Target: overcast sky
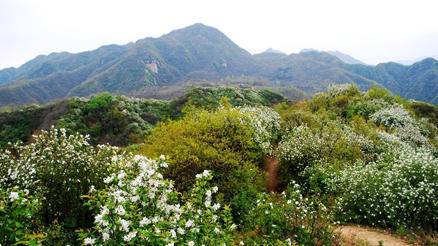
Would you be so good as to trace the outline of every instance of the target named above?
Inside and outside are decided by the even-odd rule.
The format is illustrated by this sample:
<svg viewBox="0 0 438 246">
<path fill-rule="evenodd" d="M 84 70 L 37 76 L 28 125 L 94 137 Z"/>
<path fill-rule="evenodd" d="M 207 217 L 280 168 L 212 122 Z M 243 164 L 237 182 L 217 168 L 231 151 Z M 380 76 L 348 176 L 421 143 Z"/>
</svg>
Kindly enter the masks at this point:
<svg viewBox="0 0 438 246">
<path fill-rule="evenodd" d="M 304 48 L 314 48 L 320 50 L 338 50 L 370 64 L 381 62 L 411 59 L 425 56 L 438 55 L 438 0 L 417 0 L 413 1 L 393 0 L 313 0 L 290 1 L 271 0 L 265 1 L 251 0 L 183 0 L 156 0 L 152 1 L 140 0 L 0 0 L 0 68 L 18 66 L 40 54 L 63 51 L 76 52 L 94 49 L 104 44 L 123 44 L 146 37 L 157 37 L 172 30 L 199 22 L 218 28 L 240 46 L 252 53 L 258 53 L 270 47 L 289 53 L 295 53 Z"/>
</svg>

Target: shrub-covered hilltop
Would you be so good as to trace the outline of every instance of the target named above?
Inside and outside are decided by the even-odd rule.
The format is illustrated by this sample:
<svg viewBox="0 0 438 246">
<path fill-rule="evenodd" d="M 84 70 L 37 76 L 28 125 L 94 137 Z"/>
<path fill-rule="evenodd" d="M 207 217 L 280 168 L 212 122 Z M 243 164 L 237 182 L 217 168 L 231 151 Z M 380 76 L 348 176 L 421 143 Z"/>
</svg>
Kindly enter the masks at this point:
<svg viewBox="0 0 438 246">
<path fill-rule="evenodd" d="M 424 243 L 433 243 L 438 227 L 438 107 L 426 103 L 404 100 L 376 86 L 363 93 L 355 85 L 337 85 L 307 100 L 292 103 L 277 94 L 267 91 L 241 90 L 229 88 L 215 89 L 193 89 L 185 97 L 171 101 L 136 99 L 102 94 L 87 100 L 76 99 L 42 107 L 32 106 L 16 111 L 1 113 L 0 190 L 0 244 L 91 245 L 343 245 L 334 229 L 340 224 L 358 224 L 394 230 L 399 233 L 416 232 Z"/>
</svg>

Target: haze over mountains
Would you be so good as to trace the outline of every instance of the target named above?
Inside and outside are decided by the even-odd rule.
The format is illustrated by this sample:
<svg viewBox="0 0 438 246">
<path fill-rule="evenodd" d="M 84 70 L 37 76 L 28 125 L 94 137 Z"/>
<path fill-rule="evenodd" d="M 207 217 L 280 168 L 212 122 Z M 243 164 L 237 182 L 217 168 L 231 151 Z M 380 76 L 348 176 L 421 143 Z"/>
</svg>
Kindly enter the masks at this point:
<svg viewBox="0 0 438 246">
<path fill-rule="evenodd" d="M 152 89 L 157 90 L 186 84 L 192 81 L 206 81 L 218 85 L 231 81 L 236 81 L 240 84 L 248 84 L 252 81 L 263 81 L 263 86 L 276 87 L 293 87 L 308 93 L 319 92 L 332 83 L 355 83 L 364 89 L 376 84 L 384 86 L 395 93 L 408 98 L 438 103 L 438 61 L 432 58 L 428 58 L 407 66 L 392 62 L 369 66 L 345 54 L 336 51 L 324 52 L 312 50 L 288 55 L 271 49 L 265 52 L 253 55 L 240 47 L 217 29 L 201 24 L 194 25 L 171 32 L 158 38 L 147 38 L 125 45 L 113 45 L 103 46 L 95 50 L 75 54 L 64 52 L 39 56 L 18 68 L 11 68 L 0 70 L 0 106 L 47 102 L 51 100 L 74 96 L 87 96 L 104 91 L 132 95 L 150 95 Z"/>
</svg>

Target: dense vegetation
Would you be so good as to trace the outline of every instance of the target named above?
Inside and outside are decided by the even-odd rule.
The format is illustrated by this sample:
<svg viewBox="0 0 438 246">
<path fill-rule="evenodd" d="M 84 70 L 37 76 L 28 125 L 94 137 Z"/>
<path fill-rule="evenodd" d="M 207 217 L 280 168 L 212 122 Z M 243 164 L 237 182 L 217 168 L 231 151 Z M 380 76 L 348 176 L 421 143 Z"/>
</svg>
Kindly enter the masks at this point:
<svg viewBox="0 0 438 246">
<path fill-rule="evenodd" d="M 333 226 L 342 223 L 355 223 L 399 231 L 418 230 L 434 234 L 438 231 L 438 146 L 437 107 L 426 103 L 404 100 L 377 86 L 363 93 L 354 85 L 334 86 L 310 99 L 297 102 L 284 102 L 280 96 L 266 91 L 237 91 L 233 89 L 194 89 L 187 97 L 173 101 L 149 101 L 102 94 L 87 100 L 73 99 L 54 127 L 42 132 L 26 145 L 19 143 L 5 144 L 0 152 L 0 244 L 91 245 L 222 245 L 341 245 Z M 278 160 L 278 187 L 267 189 L 266 179 L 274 178 L 266 173 L 265 166 L 272 159 Z M 98 144 L 101 140 L 112 138 L 125 139 L 118 143 L 129 146 L 121 148 Z M 154 115 L 154 120 L 146 121 L 143 115 Z M 128 129 L 138 137 L 131 139 Z M 124 128 L 132 123 L 137 126 Z"/>
<path fill-rule="evenodd" d="M 359 64 L 342 54 L 313 51 L 302 52 L 290 55 L 269 52 L 253 55 L 241 48 L 217 29 L 200 24 L 196 24 L 185 28 L 173 31 L 158 38 L 147 38 L 125 45 L 106 45 L 95 50 L 74 54 L 65 52 L 39 56 L 18 68 L 11 68 L 0 70 L 0 106 L 47 102 L 74 96 L 87 96 L 106 91 L 117 94 L 147 96 L 163 99 L 167 98 L 189 81 L 214 82 L 215 86 L 226 84 L 231 80 L 237 80 L 239 85 L 249 86 L 248 78 L 262 80 L 266 86 L 280 88 L 287 87 L 301 90 L 307 93 L 313 93 L 325 90 L 330 83 L 357 83 L 361 89 L 367 89 L 375 83 L 405 97 L 438 104 L 438 62 L 432 58 L 425 59 L 410 66 L 406 66 L 392 62 L 371 66 Z"/>
<path fill-rule="evenodd" d="M 130 144 L 141 143 L 155 124 L 182 116 L 184 107 L 196 107 L 208 109 L 218 107 L 220 99 L 225 96 L 229 98 L 232 106 L 255 105 L 261 105 L 270 106 L 286 99 L 282 96 L 267 90 L 225 88 L 192 88 L 185 95 L 173 100 L 162 100 L 131 98 L 123 96 L 114 96 L 107 93 L 102 93 L 94 96 L 89 99 L 75 98 L 43 106 L 33 105 L 23 107 L 16 110 L 5 108 L 0 114 L 0 147 L 19 141 L 26 143 L 32 141 L 32 134 L 36 134 L 41 130 L 48 130 L 53 124 L 57 127 L 66 129 L 69 134 L 78 132 L 84 135 L 89 135 L 91 144 L 103 144 L 107 143 L 118 146 L 125 146 Z"/>
</svg>

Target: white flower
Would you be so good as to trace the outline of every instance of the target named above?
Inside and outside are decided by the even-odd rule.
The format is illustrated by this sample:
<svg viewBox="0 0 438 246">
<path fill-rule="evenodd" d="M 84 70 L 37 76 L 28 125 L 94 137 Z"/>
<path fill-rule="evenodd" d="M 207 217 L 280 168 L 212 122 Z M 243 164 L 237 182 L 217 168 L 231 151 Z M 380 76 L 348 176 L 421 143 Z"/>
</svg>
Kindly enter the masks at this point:
<svg viewBox="0 0 438 246">
<path fill-rule="evenodd" d="M 211 190 L 207 190 L 206 192 L 206 196 L 210 197 L 212 195 L 212 191 Z"/>
<path fill-rule="evenodd" d="M 133 231 L 131 232 L 127 235 L 124 236 L 124 241 L 129 242 L 136 236 L 137 232 L 138 231 Z"/>
<path fill-rule="evenodd" d="M 193 226 L 193 220 L 189 220 L 187 221 L 185 226 L 187 227 L 185 228 L 189 228 Z"/>
<path fill-rule="evenodd" d="M 118 177 L 117 175 L 118 179 L 122 179 L 126 176 L 125 172 L 121 171 L 118 175 Z"/>
<path fill-rule="evenodd" d="M 177 232 L 181 235 L 185 234 L 185 230 L 179 227 L 177 228 Z"/>
<path fill-rule="evenodd" d="M 240 245 L 242 246 L 245 245 L 243 241 L 240 241 L 239 244 Z"/>
<path fill-rule="evenodd" d="M 215 186 L 212 188 L 213 192 L 214 193 L 218 192 L 218 188 L 219 187 Z"/>
<path fill-rule="evenodd" d="M 19 194 L 16 192 L 11 192 L 9 198 L 11 202 L 13 202 L 18 199 L 19 199 Z"/>
<path fill-rule="evenodd" d="M 103 220 L 103 215 L 101 214 L 99 214 L 95 216 L 95 223 L 100 224 L 98 225 L 102 224 Z"/>
<path fill-rule="evenodd" d="M 105 241 L 109 240 L 110 236 L 109 233 L 105 232 L 103 234 L 102 232 L 102 237 L 103 241 Z"/>
<path fill-rule="evenodd" d="M 159 159 L 162 161 L 166 160 L 165 159 L 165 156 L 164 155 L 160 155 Z"/>
<path fill-rule="evenodd" d="M 126 212 L 124 208 L 122 208 L 124 207 L 120 205 L 116 208 L 115 212 L 119 215 L 121 216 L 125 215 Z"/>
<path fill-rule="evenodd" d="M 95 185 L 91 185 L 89 192 L 90 193 L 92 193 L 96 191 L 95 187 L 93 186 Z"/>
<path fill-rule="evenodd" d="M 102 208 L 101 206 L 100 213 L 103 215 L 107 215 L 109 213 L 109 209 L 105 206 L 103 206 Z"/>
<path fill-rule="evenodd" d="M 196 244 L 192 241 L 189 241 L 188 244 L 188 246 L 194 246 Z"/>
<path fill-rule="evenodd" d="M 123 219 L 120 220 L 122 230 L 126 232 L 130 231 L 129 230 L 129 228 L 130 222 Z"/>
<path fill-rule="evenodd" d="M 212 208 L 215 210 L 218 210 L 219 209 L 221 205 L 219 203 L 215 203 Z"/>
<path fill-rule="evenodd" d="M 87 237 L 87 238 L 84 239 L 84 244 L 87 245 L 94 245 L 95 243 L 95 239 Z"/>
<path fill-rule="evenodd" d="M 151 223 L 150 219 L 149 219 L 146 217 L 144 217 L 140 222 L 140 226 L 149 225 Z"/>
</svg>

